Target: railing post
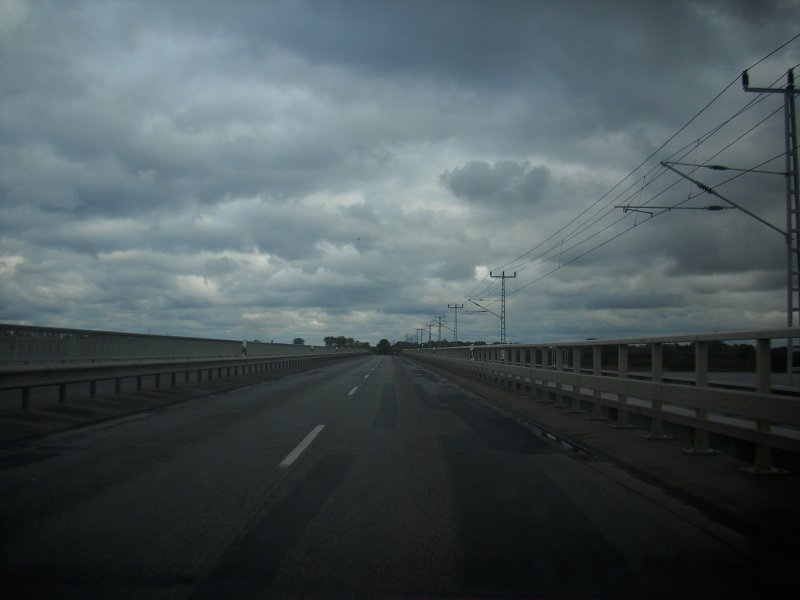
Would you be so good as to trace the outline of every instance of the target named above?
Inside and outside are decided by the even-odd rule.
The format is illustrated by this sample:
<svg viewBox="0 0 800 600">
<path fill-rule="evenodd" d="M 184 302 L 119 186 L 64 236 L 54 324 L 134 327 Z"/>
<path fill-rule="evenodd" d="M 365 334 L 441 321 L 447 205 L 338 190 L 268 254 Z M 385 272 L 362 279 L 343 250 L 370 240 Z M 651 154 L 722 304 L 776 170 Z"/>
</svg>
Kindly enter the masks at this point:
<svg viewBox="0 0 800 600">
<path fill-rule="evenodd" d="M 97 384 L 96 380 L 93 380 L 89 382 L 89 397 L 91 398 L 95 398 L 96 396 L 96 384 Z"/>
<path fill-rule="evenodd" d="M 30 410 L 30 394 L 31 388 L 28 386 L 21 388 L 21 406 L 22 410 Z"/>
<path fill-rule="evenodd" d="M 756 355 L 757 393 L 771 394 L 771 339 L 757 339 Z M 773 467 L 771 447 L 765 444 L 756 444 L 754 462 L 753 466 L 744 470 L 753 474 L 770 474 L 781 473 L 782 471 Z M 769 432 L 771 428 L 771 421 L 757 420 L 757 431 L 762 432 Z"/>
<path fill-rule="evenodd" d="M 62 383 L 58 385 L 58 400 L 59 404 L 65 404 L 66 402 L 67 395 L 66 388 L 66 384 Z"/>
<path fill-rule="evenodd" d="M 651 366 L 652 372 L 651 379 L 653 383 L 663 383 L 663 347 L 662 343 L 651 343 Z M 661 440 L 672 439 L 672 437 L 663 433 L 663 420 L 660 416 L 652 415 L 650 422 L 650 431 L 642 436 L 649 440 Z M 652 409 L 660 414 L 662 410 L 662 400 L 654 398 L 651 402 Z"/>
<path fill-rule="evenodd" d="M 627 395 L 619 392 L 617 396 L 618 403 L 623 406 L 617 409 L 617 421 L 610 426 L 619 429 L 629 429 L 633 428 L 628 419 L 628 410 L 624 407 L 627 403 Z M 620 380 L 628 378 L 628 362 L 629 346 L 626 344 L 618 344 L 618 369 L 617 376 Z"/>
<path fill-rule="evenodd" d="M 115 378 L 114 383 L 115 381 L 115 394 L 120 394 L 121 392 L 121 378 L 117 377 L 119 378 Z"/>
<path fill-rule="evenodd" d="M 563 384 L 558 380 L 555 385 L 555 393 L 556 399 L 554 407 L 558 408 L 566 408 L 564 401 L 563 388 Z M 555 370 L 562 373 L 564 369 L 564 353 L 562 348 L 556 346 L 555 351 Z"/>
<path fill-rule="evenodd" d="M 708 342 L 702 341 L 697 341 L 694 343 L 695 351 L 695 387 L 700 388 L 708 386 Z M 719 453 L 710 448 L 709 441 L 708 430 L 699 425 L 694 428 L 694 442 L 693 447 L 684 450 L 691 455 L 711 455 Z M 706 409 L 695 408 L 695 419 L 699 421 L 703 421 L 708 419 L 708 414 Z"/>
<path fill-rule="evenodd" d="M 143 376 L 140 375 L 136 376 L 136 387 L 137 391 L 141 391 L 142 389 L 142 377 Z"/>
<path fill-rule="evenodd" d="M 537 400 L 541 402 L 546 402 L 548 399 L 546 382 L 540 378 L 539 383 L 536 387 L 536 392 Z M 537 366 L 541 371 L 547 368 L 547 351 L 546 347 L 540 346 L 536 351 L 539 358 Z"/>
<path fill-rule="evenodd" d="M 573 372 L 576 376 L 576 382 L 573 386 L 572 404 L 569 412 L 575 414 L 580 414 L 586 412 L 581 409 L 580 398 L 581 389 L 580 378 L 582 365 L 581 346 L 576 346 L 572 348 L 573 356 L 573 364 L 572 362 Z"/>
<path fill-rule="evenodd" d="M 550 346 L 541 346 L 541 370 L 548 370 L 551 368 L 550 359 Z M 545 404 L 551 404 L 549 387 L 547 379 L 543 379 L 540 388 L 541 391 L 539 401 Z"/>
<path fill-rule="evenodd" d="M 600 402 L 601 396 L 601 391 L 594 388 L 593 393 L 594 401 L 591 415 L 590 415 L 585 418 L 592 420 L 607 420 L 603 413 L 602 406 Z M 594 376 L 602 376 L 602 345 L 596 345 L 592 346 L 593 360 L 593 364 L 592 371 Z"/>
</svg>

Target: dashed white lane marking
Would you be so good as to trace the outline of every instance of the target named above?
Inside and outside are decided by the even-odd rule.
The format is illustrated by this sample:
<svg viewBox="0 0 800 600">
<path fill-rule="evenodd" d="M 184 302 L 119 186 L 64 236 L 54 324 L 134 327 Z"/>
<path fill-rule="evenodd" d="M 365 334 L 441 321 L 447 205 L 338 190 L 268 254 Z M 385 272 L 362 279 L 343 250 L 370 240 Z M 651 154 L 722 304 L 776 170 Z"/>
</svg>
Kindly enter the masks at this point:
<svg viewBox="0 0 800 600">
<path fill-rule="evenodd" d="M 369 378 L 370 375 L 368 374 L 366 375 L 365 375 L 363 379 L 365 379 L 365 380 Z"/>
<path fill-rule="evenodd" d="M 292 465 L 308 447 L 325 427 L 325 425 L 318 425 L 281 461 L 281 462 L 278 466 L 281 468 L 286 468 Z"/>
<path fill-rule="evenodd" d="M 351 396 L 358 390 L 358 386 L 355 386 L 349 391 L 347 395 L 350 396 Z"/>
</svg>

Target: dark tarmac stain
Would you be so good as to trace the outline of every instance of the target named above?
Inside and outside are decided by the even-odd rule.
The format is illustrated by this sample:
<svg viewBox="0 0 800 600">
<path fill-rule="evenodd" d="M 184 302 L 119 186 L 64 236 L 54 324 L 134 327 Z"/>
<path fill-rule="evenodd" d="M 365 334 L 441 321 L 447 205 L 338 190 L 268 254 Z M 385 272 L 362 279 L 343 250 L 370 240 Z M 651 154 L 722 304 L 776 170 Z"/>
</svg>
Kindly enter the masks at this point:
<svg viewBox="0 0 800 600">
<path fill-rule="evenodd" d="M 372 428 L 395 429 L 397 413 L 397 400 L 393 383 L 384 383 L 383 386 L 379 407 L 372 424 Z"/>
<path fill-rule="evenodd" d="M 55 457 L 60 455 L 60 452 L 45 451 L 19 453 L 0 456 L 0 469 L 9 469 L 22 467 Z"/>
<path fill-rule="evenodd" d="M 270 512 L 239 542 L 227 552 L 221 563 L 191 597 L 192 599 L 234 597 L 238 600 L 261 596 L 273 580 L 279 569 L 281 561 L 296 540 L 345 478 L 355 461 L 355 456 L 328 454 L 319 459 L 302 482 L 274 506 Z"/>
</svg>

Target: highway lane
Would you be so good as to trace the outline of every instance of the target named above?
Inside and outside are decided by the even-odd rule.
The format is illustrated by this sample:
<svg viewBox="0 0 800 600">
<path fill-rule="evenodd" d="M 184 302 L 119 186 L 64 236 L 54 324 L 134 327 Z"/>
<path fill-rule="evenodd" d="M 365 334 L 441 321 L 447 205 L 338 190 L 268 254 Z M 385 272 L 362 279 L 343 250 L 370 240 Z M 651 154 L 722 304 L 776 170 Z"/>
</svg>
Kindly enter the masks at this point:
<svg viewBox="0 0 800 600">
<path fill-rule="evenodd" d="M 403 357 L 367 356 L 234 392 L 184 403 L 161 411 L 23 444 L 0 457 L 0 518 L 2 522 L 2 575 L 5 587 L 19 597 L 244 598 L 299 597 L 749 597 L 777 583 L 766 579 L 742 536 L 606 462 L 581 455 L 527 428 Z"/>
<path fill-rule="evenodd" d="M 317 422 L 331 421 L 348 399 L 347 393 L 377 359 L 365 356 L 238 391 L 200 399 L 93 428 L 78 430 L 32 442 L 0 457 L 0 529 L 2 533 L 1 571 L 6 582 L 19 582 L 20 586 L 64 591 L 89 587 L 99 598 L 110 590 L 117 594 L 130 587 L 130 598 L 142 590 L 155 595 L 157 588 L 197 577 L 235 539 L 286 472 L 277 466 Z"/>
</svg>

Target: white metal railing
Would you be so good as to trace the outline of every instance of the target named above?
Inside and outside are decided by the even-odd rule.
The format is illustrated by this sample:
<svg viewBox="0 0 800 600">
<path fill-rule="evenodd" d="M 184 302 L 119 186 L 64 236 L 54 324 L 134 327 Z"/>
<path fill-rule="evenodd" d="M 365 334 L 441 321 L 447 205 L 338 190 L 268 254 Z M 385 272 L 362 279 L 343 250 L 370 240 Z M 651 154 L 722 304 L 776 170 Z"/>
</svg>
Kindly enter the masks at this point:
<svg viewBox="0 0 800 600">
<path fill-rule="evenodd" d="M 755 447 L 753 473 L 776 473 L 772 460 L 772 449 L 777 448 L 796 453 L 800 452 L 800 388 L 792 380 L 793 376 L 774 369 L 772 365 L 786 359 L 787 340 L 800 338 L 800 328 L 773 330 L 699 334 L 607 340 L 589 340 L 535 344 L 461 346 L 417 351 L 417 356 L 469 371 L 485 381 L 528 394 L 542 401 L 578 414 L 587 406 L 591 406 L 587 419 L 606 419 L 614 415 L 613 427 L 630 428 L 629 413 L 649 417 L 649 429 L 645 436 L 652 440 L 665 439 L 664 423 L 673 423 L 694 429 L 694 441 L 689 453 L 698 455 L 716 453 L 709 445 L 709 432 L 753 443 Z M 738 343 L 751 367 L 733 369 L 731 365 L 709 363 L 709 347 L 723 351 L 732 342 Z M 691 370 L 686 371 L 687 354 L 691 357 Z"/>
</svg>

